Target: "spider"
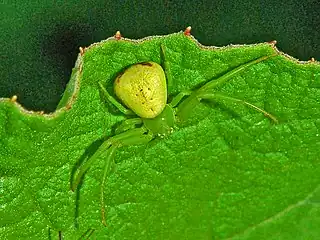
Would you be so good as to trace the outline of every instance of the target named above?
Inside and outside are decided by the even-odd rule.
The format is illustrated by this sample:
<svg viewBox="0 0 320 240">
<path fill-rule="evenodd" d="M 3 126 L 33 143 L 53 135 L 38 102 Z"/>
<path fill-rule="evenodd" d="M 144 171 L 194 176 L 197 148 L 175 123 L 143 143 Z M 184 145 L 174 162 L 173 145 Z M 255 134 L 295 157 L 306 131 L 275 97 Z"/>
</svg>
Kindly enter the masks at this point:
<svg viewBox="0 0 320 240">
<path fill-rule="evenodd" d="M 241 65 L 221 76 L 215 79 L 211 79 L 201 87 L 192 91 L 185 91 L 181 92 L 173 98 L 171 102 L 167 103 L 167 72 L 165 61 L 165 47 L 160 44 L 160 51 L 164 59 L 163 61 L 164 69 L 158 64 L 154 62 L 142 62 L 134 64 L 128 67 L 117 76 L 114 82 L 114 88 L 115 94 L 121 103 L 109 94 L 101 82 L 98 84 L 105 99 L 110 103 L 116 107 L 119 111 L 128 116 L 115 130 L 115 135 L 104 141 L 94 154 L 81 165 L 77 170 L 71 184 L 71 189 L 74 191 L 78 186 L 83 176 L 87 171 L 103 153 L 105 160 L 105 165 L 102 178 L 100 197 L 102 224 L 106 226 L 104 195 L 104 190 L 105 180 L 112 165 L 116 149 L 125 146 L 141 144 L 146 144 L 156 138 L 163 138 L 172 133 L 174 128 L 178 122 L 183 122 L 195 106 L 201 103 L 201 100 L 217 100 L 221 99 L 245 105 L 252 108 L 269 118 L 276 123 L 279 121 L 274 116 L 262 109 L 248 102 L 221 94 L 213 91 L 213 89 L 223 84 L 237 74 L 252 66 L 277 55 L 275 54 L 264 56 Z"/>
</svg>

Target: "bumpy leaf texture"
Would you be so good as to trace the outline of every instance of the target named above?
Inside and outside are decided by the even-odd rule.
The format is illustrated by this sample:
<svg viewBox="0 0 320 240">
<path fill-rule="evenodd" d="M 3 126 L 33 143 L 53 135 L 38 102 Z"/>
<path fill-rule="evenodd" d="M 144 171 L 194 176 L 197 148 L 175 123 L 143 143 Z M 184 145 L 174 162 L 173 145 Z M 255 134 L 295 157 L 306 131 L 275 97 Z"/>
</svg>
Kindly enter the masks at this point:
<svg viewBox="0 0 320 240">
<path fill-rule="evenodd" d="M 0 99 L 0 239 L 57 239 L 60 230 L 65 239 L 77 239 L 89 228 L 95 229 L 93 239 L 314 239 L 320 239 L 320 101 L 320 66 L 318 62 L 301 63 L 281 53 L 271 44 L 266 43 L 254 45 L 230 46 L 219 48 L 202 46 L 192 37 L 179 33 L 166 36 L 152 37 L 138 41 L 111 38 L 87 48 L 83 56 L 79 56 L 69 84 L 56 112 L 49 114 L 30 112 L 9 99 Z M 148 144 L 121 148 L 116 153 L 115 164 L 104 189 L 106 202 L 107 227 L 102 226 L 100 218 L 100 187 L 105 155 L 89 169 L 79 190 L 75 193 L 70 191 L 70 177 L 76 166 L 85 156 L 93 153 L 106 137 L 111 136 L 113 126 L 126 118 L 102 101 L 97 82 L 102 81 L 112 90 L 113 79 L 119 71 L 131 64 L 144 61 L 161 62 L 160 43 L 166 47 L 166 56 L 173 84 L 169 91 L 170 98 L 183 90 L 195 89 L 211 79 L 219 76 L 248 61 L 277 52 L 277 56 L 250 67 L 218 89 L 223 94 L 246 100 L 264 109 L 277 117 L 280 123 L 276 125 L 260 113 L 241 105 L 228 102 L 204 102 L 194 109 L 189 120 L 167 138 L 156 140 Z"/>
</svg>

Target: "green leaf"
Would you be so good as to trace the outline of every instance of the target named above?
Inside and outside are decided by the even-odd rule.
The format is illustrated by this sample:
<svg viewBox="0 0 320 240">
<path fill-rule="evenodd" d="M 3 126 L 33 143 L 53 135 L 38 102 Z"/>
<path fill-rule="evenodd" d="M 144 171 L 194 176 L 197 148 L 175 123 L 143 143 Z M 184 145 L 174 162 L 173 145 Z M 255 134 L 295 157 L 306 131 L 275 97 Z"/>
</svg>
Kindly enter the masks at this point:
<svg viewBox="0 0 320 240">
<path fill-rule="evenodd" d="M 117 151 L 113 171 L 107 180 L 105 192 L 108 227 L 101 225 L 100 212 L 100 186 L 104 162 L 104 155 L 87 172 L 79 192 L 70 192 L 70 180 L 72 172 L 85 156 L 94 152 L 104 139 L 112 135 L 112 127 L 126 118 L 105 104 L 101 99 L 97 83 L 103 80 L 112 90 L 112 82 L 117 73 L 130 64 L 145 61 L 160 62 L 160 43 L 164 44 L 173 85 L 169 92 L 170 98 L 183 90 L 194 89 L 242 64 L 277 51 L 270 43 L 253 45 L 212 48 L 203 47 L 191 37 L 178 33 L 162 37 L 153 37 L 138 41 L 110 39 L 88 47 L 83 56 L 79 56 L 69 84 L 56 112 L 47 115 L 26 111 L 18 104 L 8 99 L 0 99 L 0 239 L 56 239 L 60 230 L 65 239 L 77 239 L 89 228 L 95 229 L 93 238 L 100 239 L 320 239 L 320 170 L 319 159 L 320 137 L 320 67 L 318 62 L 300 63 L 282 54 L 248 68 L 221 87 L 218 91 L 226 95 L 245 100 L 264 109 L 278 118 L 280 124 L 274 124 L 262 114 L 244 106 L 221 101 L 216 103 L 204 102 L 194 109 L 188 121 L 184 123 L 166 139 L 157 139 L 149 144 L 122 148 Z"/>
</svg>

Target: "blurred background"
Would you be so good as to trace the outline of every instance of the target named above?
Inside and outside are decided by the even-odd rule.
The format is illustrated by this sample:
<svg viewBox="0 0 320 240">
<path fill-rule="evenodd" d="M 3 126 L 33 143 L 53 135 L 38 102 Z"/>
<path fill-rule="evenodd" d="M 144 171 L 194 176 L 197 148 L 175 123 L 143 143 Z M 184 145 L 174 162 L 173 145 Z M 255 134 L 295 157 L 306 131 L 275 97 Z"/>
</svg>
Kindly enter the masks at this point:
<svg viewBox="0 0 320 240">
<path fill-rule="evenodd" d="M 0 0 L 0 97 L 18 96 L 18 101 L 24 105 L 28 110 L 43 110 L 48 113 L 54 111 L 63 93 L 71 74 L 80 46 L 86 46 L 114 35 L 118 29 L 125 38 L 137 39 L 153 35 L 165 35 L 183 30 L 188 26 L 192 26 L 192 35 L 203 45 L 223 46 L 231 44 L 249 44 L 277 40 L 277 47 L 282 51 L 300 60 L 308 60 L 313 57 L 320 62 L 320 0 L 289 0 L 285 1 L 263 0 L 258 1 L 248 0 L 237 1 L 233 0 L 225 1 L 157 1 L 153 0 L 127 1 L 117 0 L 109 1 L 103 0 L 91 1 L 72 0 L 64 1 L 50 1 Z"/>
</svg>

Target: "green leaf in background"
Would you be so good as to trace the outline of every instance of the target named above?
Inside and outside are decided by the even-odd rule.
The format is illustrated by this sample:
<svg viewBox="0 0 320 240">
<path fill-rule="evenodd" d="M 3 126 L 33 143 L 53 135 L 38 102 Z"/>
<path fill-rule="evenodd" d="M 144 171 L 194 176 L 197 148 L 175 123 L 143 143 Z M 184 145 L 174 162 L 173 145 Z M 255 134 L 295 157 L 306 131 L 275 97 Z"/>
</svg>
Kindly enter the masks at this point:
<svg viewBox="0 0 320 240">
<path fill-rule="evenodd" d="M 138 41 L 109 39 L 89 47 L 83 56 L 79 56 L 65 93 L 55 113 L 46 115 L 26 111 L 18 104 L 8 99 L 0 100 L 0 239 L 56 239 L 60 230 L 65 239 L 77 239 L 90 228 L 95 229 L 93 239 L 320 239 L 320 168 L 319 164 L 320 134 L 320 67 L 318 62 L 300 63 L 282 54 L 250 67 L 221 87 L 218 92 L 248 101 L 264 109 L 277 117 L 280 123 L 276 125 L 261 114 L 249 108 L 226 102 L 200 104 L 192 113 L 188 122 L 167 138 L 153 141 L 149 144 L 122 148 L 117 151 L 113 170 L 107 181 L 105 192 L 108 227 L 102 226 L 100 218 L 100 185 L 104 162 L 103 156 L 86 174 L 80 190 L 76 194 L 70 191 L 70 176 L 84 155 L 93 153 L 105 138 L 112 135 L 112 128 L 125 118 L 111 109 L 102 101 L 97 84 L 101 80 L 112 89 L 113 79 L 124 68 L 137 62 L 148 61 L 160 62 L 160 43 L 166 47 L 166 56 L 174 84 L 169 91 L 169 98 L 184 90 L 195 89 L 214 77 L 218 77 L 244 63 L 276 51 L 271 44 L 263 44 L 217 48 L 203 47 L 191 37 L 179 33 L 161 37 L 153 37 Z"/>
</svg>

